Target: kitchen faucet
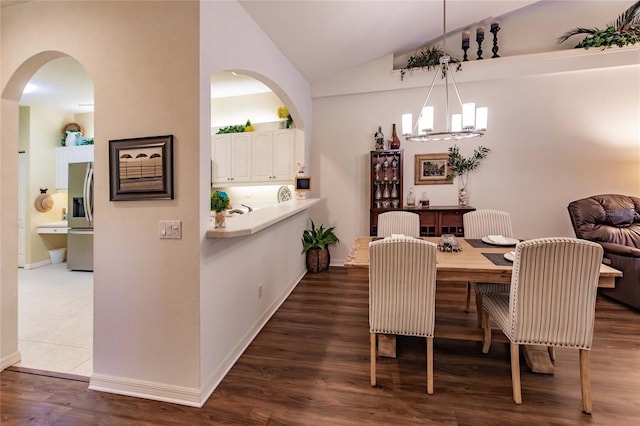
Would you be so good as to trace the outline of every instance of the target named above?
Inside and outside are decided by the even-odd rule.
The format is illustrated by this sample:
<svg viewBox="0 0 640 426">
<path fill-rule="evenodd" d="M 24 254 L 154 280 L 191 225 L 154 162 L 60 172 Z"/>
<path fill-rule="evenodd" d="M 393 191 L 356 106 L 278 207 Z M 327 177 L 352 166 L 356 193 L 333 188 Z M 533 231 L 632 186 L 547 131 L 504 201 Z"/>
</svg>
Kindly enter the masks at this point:
<svg viewBox="0 0 640 426">
<path fill-rule="evenodd" d="M 248 212 L 252 212 L 253 210 L 253 208 L 247 205 L 243 204 L 241 204 L 241 206 L 246 207 L 248 210 Z"/>
</svg>

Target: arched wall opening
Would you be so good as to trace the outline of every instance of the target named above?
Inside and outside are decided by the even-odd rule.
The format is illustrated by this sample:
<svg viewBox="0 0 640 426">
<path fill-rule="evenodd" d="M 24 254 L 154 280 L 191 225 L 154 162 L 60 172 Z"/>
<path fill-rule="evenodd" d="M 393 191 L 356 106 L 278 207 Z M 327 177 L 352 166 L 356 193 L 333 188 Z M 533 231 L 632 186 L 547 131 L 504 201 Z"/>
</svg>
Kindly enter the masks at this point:
<svg viewBox="0 0 640 426">
<path fill-rule="evenodd" d="M 258 208 L 274 203 L 281 202 L 294 194 L 292 179 L 282 179 L 275 173 L 269 177 L 273 182 L 266 181 L 260 174 L 261 165 L 257 164 L 265 154 L 269 156 L 269 149 L 262 149 L 257 142 L 251 141 L 250 163 L 252 176 L 247 177 L 242 183 L 235 182 L 227 186 L 221 179 L 225 179 L 225 173 L 217 173 L 222 166 L 219 159 L 220 151 L 216 154 L 216 136 L 221 133 L 236 132 L 238 128 L 251 122 L 251 132 L 255 132 L 252 137 L 260 137 L 262 141 L 269 141 L 271 136 L 263 137 L 267 133 L 282 130 L 292 133 L 292 137 L 298 139 L 293 141 L 291 155 L 293 156 L 292 169 L 295 174 L 305 162 L 305 136 L 303 119 L 290 96 L 275 82 L 259 73 L 244 69 L 233 69 L 219 72 L 211 76 L 211 111 L 212 191 L 221 189 L 229 194 L 232 207 L 237 209 L 247 205 Z M 290 119 L 280 116 L 282 107 L 286 108 Z M 222 147 L 222 155 L 226 153 L 226 149 Z"/>
<path fill-rule="evenodd" d="M 36 228 L 38 224 L 63 220 L 62 210 L 67 210 L 67 192 L 56 184 L 56 149 L 61 146 L 62 128 L 67 121 L 75 121 L 73 112 L 60 110 L 52 105 L 22 106 L 24 88 L 40 70 L 57 60 L 67 59 L 74 62 L 86 72 L 86 68 L 70 55 L 60 51 L 44 51 L 32 56 L 22 63 L 9 78 L 2 92 L 2 111 L 0 123 L 1 133 L 0 156 L 3 172 L 0 182 L 2 224 L 0 250 L 2 261 L 0 265 L 2 302 L 1 317 L 2 328 L 1 339 L 0 368 L 5 368 L 21 360 L 34 358 L 19 352 L 18 341 L 22 337 L 18 335 L 18 266 L 31 269 L 47 266 L 51 261 L 47 250 L 62 246 L 66 248 L 66 235 L 39 235 Z M 40 212 L 34 208 L 34 201 L 41 187 L 47 188 L 54 201 L 54 206 L 50 211 Z M 27 168 L 19 173 L 26 182 L 21 186 L 23 195 L 19 196 L 18 185 L 19 181 L 18 158 L 19 150 Z M 19 202 L 23 204 L 24 213 L 19 221 L 17 206 Z M 59 366 L 52 365 L 41 369 L 60 372 Z M 23 232 L 15 233 L 19 223 L 23 225 Z M 18 253 L 19 245 L 23 252 L 19 263 Z M 51 87 L 40 88 L 47 91 L 51 97 Z M 93 113 L 89 117 L 93 128 Z M 44 294 L 32 296 L 46 298 Z M 62 272 L 65 265 L 59 265 Z M 22 327 L 20 333 L 26 333 Z"/>
</svg>

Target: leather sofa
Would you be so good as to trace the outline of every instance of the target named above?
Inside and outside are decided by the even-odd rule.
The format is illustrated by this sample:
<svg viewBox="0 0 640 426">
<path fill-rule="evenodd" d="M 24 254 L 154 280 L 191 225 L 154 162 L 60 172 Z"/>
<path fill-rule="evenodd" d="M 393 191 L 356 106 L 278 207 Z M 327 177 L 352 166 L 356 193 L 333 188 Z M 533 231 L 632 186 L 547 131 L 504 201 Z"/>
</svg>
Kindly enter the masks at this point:
<svg viewBox="0 0 640 426">
<path fill-rule="evenodd" d="M 604 249 L 603 263 L 623 272 L 623 277 L 616 278 L 616 284 L 615 289 L 599 289 L 602 294 L 623 303 L 636 309 L 640 309 L 640 198 L 636 197 L 614 194 L 604 194 L 589 197 L 571 202 L 568 206 L 569 215 L 577 238 L 598 242 Z"/>
</svg>

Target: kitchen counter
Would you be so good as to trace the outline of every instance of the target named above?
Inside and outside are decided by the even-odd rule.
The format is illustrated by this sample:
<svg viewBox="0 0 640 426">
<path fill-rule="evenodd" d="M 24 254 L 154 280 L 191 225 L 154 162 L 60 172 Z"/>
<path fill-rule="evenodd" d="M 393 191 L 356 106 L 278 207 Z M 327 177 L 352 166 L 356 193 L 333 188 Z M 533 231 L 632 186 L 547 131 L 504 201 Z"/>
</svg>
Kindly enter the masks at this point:
<svg viewBox="0 0 640 426">
<path fill-rule="evenodd" d="M 213 228 L 213 221 L 210 228 L 206 231 L 206 236 L 210 238 L 230 238 L 251 235 L 255 234 L 262 230 L 298 213 L 307 209 L 321 201 L 320 199 L 311 199 L 299 200 L 295 199 L 282 203 L 276 204 L 266 207 L 248 213 L 226 218 L 226 228 Z"/>
<path fill-rule="evenodd" d="M 58 221 L 45 223 L 37 225 L 37 232 L 40 234 L 67 234 L 68 226 L 68 222 L 64 220 Z"/>
</svg>

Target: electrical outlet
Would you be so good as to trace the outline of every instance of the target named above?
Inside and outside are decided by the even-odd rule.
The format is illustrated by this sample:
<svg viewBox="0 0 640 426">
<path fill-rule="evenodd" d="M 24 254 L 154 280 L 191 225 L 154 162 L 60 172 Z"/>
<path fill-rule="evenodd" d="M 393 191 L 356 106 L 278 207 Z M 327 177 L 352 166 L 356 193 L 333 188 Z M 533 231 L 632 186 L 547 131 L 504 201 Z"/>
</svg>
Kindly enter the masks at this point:
<svg viewBox="0 0 640 426">
<path fill-rule="evenodd" d="M 181 221 L 177 220 L 171 221 L 159 221 L 159 233 L 160 239 L 181 239 Z"/>
<path fill-rule="evenodd" d="M 258 298 L 261 298 L 263 293 L 263 285 L 264 284 L 260 283 L 258 285 Z"/>
</svg>

